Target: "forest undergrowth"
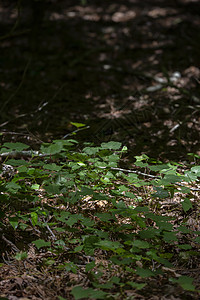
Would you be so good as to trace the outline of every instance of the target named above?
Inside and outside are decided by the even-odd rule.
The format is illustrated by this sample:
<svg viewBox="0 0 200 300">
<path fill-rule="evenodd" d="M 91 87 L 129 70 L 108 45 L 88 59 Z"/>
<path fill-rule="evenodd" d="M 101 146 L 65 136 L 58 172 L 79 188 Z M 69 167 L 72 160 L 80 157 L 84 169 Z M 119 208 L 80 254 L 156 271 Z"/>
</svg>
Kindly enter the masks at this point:
<svg viewBox="0 0 200 300">
<path fill-rule="evenodd" d="M 200 168 L 198 155 L 190 154 L 190 163 L 162 162 L 150 158 L 144 154 L 135 157 L 135 162 L 127 168 L 120 167 L 128 147 L 118 142 L 108 142 L 97 145 L 87 142 L 81 147 L 76 139 L 65 139 L 42 144 L 38 151 L 31 150 L 28 145 L 19 142 L 3 144 L 0 151 L 2 167 L 0 191 L 1 206 L 0 215 L 1 250 L 0 293 L 1 298 L 8 299 L 15 296 L 21 299 L 78 299 L 158 299 L 175 299 L 199 299 L 199 249 L 200 235 L 199 212 L 199 186 Z M 77 123 L 72 123 L 78 128 L 85 125 Z"/>
</svg>

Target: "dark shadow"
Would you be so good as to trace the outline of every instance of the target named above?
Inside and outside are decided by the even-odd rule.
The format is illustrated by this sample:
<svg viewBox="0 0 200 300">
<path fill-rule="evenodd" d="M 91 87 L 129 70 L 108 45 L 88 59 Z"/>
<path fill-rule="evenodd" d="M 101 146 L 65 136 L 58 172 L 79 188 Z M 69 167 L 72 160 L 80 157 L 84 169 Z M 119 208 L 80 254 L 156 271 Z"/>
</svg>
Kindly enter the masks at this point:
<svg viewBox="0 0 200 300">
<path fill-rule="evenodd" d="M 179 160 L 186 160 L 188 152 L 199 153 L 200 90 L 199 86 L 200 74 L 199 65 L 200 31 L 199 2 L 186 0 L 168 1 L 141 1 L 137 0 L 121 1 L 86 1 L 84 6 L 81 1 L 49 1 L 3 1 L 0 5 L 0 26 L 1 30 L 0 45 L 1 53 L 0 64 L 1 104 L 1 119 L 2 141 L 25 139 L 33 135 L 43 140 L 61 137 L 73 130 L 69 121 L 81 122 L 90 125 L 90 129 L 77 135 L 81 141 L 91 140 L 97 143 L 107 140 L 119 140 L 128 145 L 132 155 L 137 155 L 143 152 L 152 157 Z M 22 136 L 9 134 L 13 132 L 26 135 Z"/>
</svg>

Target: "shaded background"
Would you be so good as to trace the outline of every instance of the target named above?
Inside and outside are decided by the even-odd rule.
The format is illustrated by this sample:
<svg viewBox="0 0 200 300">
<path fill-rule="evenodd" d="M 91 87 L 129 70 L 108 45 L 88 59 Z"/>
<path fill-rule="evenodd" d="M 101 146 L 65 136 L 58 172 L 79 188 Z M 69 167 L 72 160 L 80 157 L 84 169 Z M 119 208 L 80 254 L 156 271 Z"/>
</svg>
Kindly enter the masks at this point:
<svg viewBox="0 0 200 300">
<path fill-rule="evenodd" d="M 167 1 L 157 0 L 142 1 L 138 0 L 116 1 L 102 1 L 98 0 L 84 1 L 35 0 L 29 1 L 1 1 L 0 8 L 0 102 L 2 142 L 9 141 L 22 141 L 31 144 L 35 149 L 40 141 L 50 141 L 54 138 L 61 138 L 75 129 L 69 122 L 83 122 L 91 127 L 77 134 L 77 140 L 99 142 L 113 140 L 121 141 L 129 147 L 131 156 L 143 153 L 155 158 L 179 160 L 186 160 L 188 152 L 199 154 L 200 100 L 200 90 L 199 86 L 200 74 L 199 64 L 200 58 L 200 2 L 188 0 Z"/>
</svg>

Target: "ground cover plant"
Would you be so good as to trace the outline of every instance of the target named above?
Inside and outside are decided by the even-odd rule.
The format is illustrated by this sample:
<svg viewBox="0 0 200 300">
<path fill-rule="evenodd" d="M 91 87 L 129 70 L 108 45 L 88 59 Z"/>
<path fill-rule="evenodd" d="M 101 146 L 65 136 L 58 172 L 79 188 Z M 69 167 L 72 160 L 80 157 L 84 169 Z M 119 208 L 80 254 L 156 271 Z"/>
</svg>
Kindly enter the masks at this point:
<svg viewBox="0 0 200 300">
<path fill-rule="evenodd" d="M 151 159 L 146 155 L 136 156 L 134 165 L 126 169 L 120 166 L 127 148 L 119 142 L 108 142 L 95 145 L 88 142 L 81 147 L 76 139 L 63 139 L 42 144 L 39 151 L 34 151 L 22 143 L 4 143 L 1 148 L 2 171 L 0 182 L 1 202 L 0 219 L 1 245 L 1 271 L 3 279 L 0 283 L 1 298 L 8 299 L 12 296 L 37 299 L 152 299 L 158 293 L 165 299 L 176 296 L 182 299 L 199 299 L 199 247 L 200 237 L 198 197 L 200 189 L 198 185 L 200 174 L 199 155 L 191 155 L 192 161 L 190 165 L 172 162 L 164 163 Z M 79 128 L 82 124 L 73 124 Z"/>
</svg>

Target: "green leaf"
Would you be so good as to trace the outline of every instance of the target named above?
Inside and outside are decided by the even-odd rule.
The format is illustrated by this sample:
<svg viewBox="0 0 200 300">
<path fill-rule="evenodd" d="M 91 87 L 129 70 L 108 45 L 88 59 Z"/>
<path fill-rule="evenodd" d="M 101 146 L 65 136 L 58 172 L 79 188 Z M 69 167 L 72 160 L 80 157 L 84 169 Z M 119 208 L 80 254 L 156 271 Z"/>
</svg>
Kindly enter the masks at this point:
<svg viewBox="0 0 200 300">
<path fill-rule="evenodd" d="M 149 251 L 146 253 L 147 255 L 148 256 L 152 259 L 162 264 L 167 267 L 170 267 L 171 269 L 172 265 L 167 259 L 166 259 L 162 257 L 160 257 L 156 254 L 155 250 L 150 250 L 152 251 Z"/>
<path fill-rule="evenodd" d="M 143 278 L 155 276 L 155 275 L 151 270 L 137 267 L 136 270 L 136 274 Z"/>
<path fill-rule="evenodd" d="M 86 124 L 74 122 L 70 122 L 70 124 L 71 124 L 78 128 L 86 126 Z"/>
<path fill-rule="evenodd" d="M 200 244 L 200 236 L 199 236 L 195 238 L 195 242 Z"/>
<path fill-rule="evenodd" d="M 66 211 L 61 211 L 60 214 L 60 218 L 59 216 L 57 217 L 56 215 L 56 219 L 61 221 L 64 222 L 65 222 L 67 218 L 71 215 L 70 212 Z"/>
<path fill-rule="evenodd" d="M 185 181 L 190 181 L 188 182 L 192 181 L 190 182 L 195 181 L 196 181 L 198 177 L 196 173 L 191 171 L 185 171 L 184 175 L 185 173 Z"/>
<path fill-rule="evenodd" d="M 13 166 L 19 166 L 28 165 L 28 162 L 24 160 L 10 159 L 6 162 L 6 163 Z"/>
<path fill-rule="evenodd" d="M 61 152 L 63 148 L 63 145 L 60 143 L 53 143 L 51 144 L 46 147 L 43 144 L 41 147 L 41 152 L 45 154 L 53 155 Z"/>
<path fill-rule="evenodd" d="M 98 242 L 99 243 L 94 244 L 104 250 L 110 250 L 114 251 L 119 248 L 123 247 L 121 243 L 116 241 L 116 242 L 111 241 L 107 240 L 102 240 Z"/>
<path fill-rule="evenodd" d="M 90 298 L 93 299 L 105 299 L 107 294 L 106 292 L 99 290 L 93 290 L 91 294 L 90 293 Z"/>
<path fill-rule="evenodd" d="M 93 235 L 84 237 L 84 248 L 83 248 L 86 254 L 89 255 L 93 255 L 94 253 L 95 248 L 96 250 L 96 243 L 98 243 L 100 239 L 98 236 L 91 236 Z"/>
<path fill-rule="evenodd" d="M 78 253 L 82 251 L 83 249 L 83 245 L 78 245 L 80 246 L 75 247 L 73 251 L 73 253 Z"/>
<path fill-rule="evenodd" d="M 130 192 L 125 192 L 125 196 L 132 199 L 136 199 L 136 195 Z M 140 198 L 138 196 L 137 200 L 138 202 Z"/>
<path fill-rule="evenodd" d="M 16 192 L 21 189 L 21 186 L 13 182 L 10 182 L 6 184 L 6 187 L 8 191 L 12 192 Z"/>
<path fill-rule="evenodd" d="M 77 286 L 72 289 L 72 292 L 71 292 L 75 299 L 76 300 L 85 298 L 88 299 L 92 298 L 93 299 L 105 299 L 105 298 L 107 294 L 106 292 L 95 290 L 91 288 L 84 289 L 82 286 Z"/>
<path fill-rule="evenodd" d="M 95 230 L 95 234 L 100 238 L 104 239 L 108 239 L 109 237 L 109 232 L 107 232 L 100 230 Z"/>
<path fill-rule="evenodd" d="M 105 143 L 101 143 L 101 147 L 104 149 L 118 150 L 121 146 L 122 144 L 119 142 L 110 141 L 110 142 Z"/>
<path fill-rule="evenodd" d="M 165 190 L 161 187 L 154 187 L 154 188 L 156 191 L 156 193 L 153 193 L 152 196 L 156 198 L 157 197 L 161 199 L 169 197 L 169 195 L 168 191 Z"/>
<path fill-rule="evenodd" d="M 183 202 L 182 201 L 182 205 L 184 212 L 186 212 L 192 208 L 192 202 L 189 200 L 191 199 L 185 198 Z"/>
<path fill-rule="evenodd" d="M 31 219 L 33 226 L 37 225 L 38 221 L 38 214 L 35 212 L 31 212 Z"/>
<path fill-rule="evenodd" d="M 19 224 L 19 220 L 18 217 L 9 217 L 9 221 L 13 228 L 16 229 L 17 228 Z"/>
<path fill-rule="evenodd" d="M 57 165 L 54 163 L 50 164 L 44 164 L 43 167 L 45 169 L 53 171 L 59 171 L 63 168 L 62 167 Z"/>
<path fill-rule="evenodd" d="M 136 256 L 135 254 L 134 256 L 131 254 L 132 257 L 131 258 L 129 257 L 122 259 L 120 254 L 120 258 L 119 256 L 112 256 L 110 259 L 113 263 L 120 266 L 121 265 L 129 265 L 133 263 L 133 261 L 132 256 L 135 260 L 139 260 L 138 261 L 142 259 L 142 257 L 138 255 Z M 131 272 L 135 273 L 133 272 L 135 272 L 131 267 Z M 120 279 L 119 280 L 120 282 Z"/>
<path fill-rule="evenodd" d="M 128 281 L 127 284 L 131 286 L 131 287 L 135 289 L 140 290 L 147 285 L 145 284 L 147 283 L 140 283 L 132 282 Z"/>
<path fill-rule="evenodd" d="M 50 242 L 46 242 L 46 241 L 42 239 L 37 239 L 39 240 L 36 240 L 32 242 L 37 248 L 38 249 L 43 248 L 41 247 L 46 247 L 51 246 L 51 243 Z"/>
<path fill-rule="evenodd" d="M 200 159 L 200 156 L 194 153 L 187 153 L 188 156 L 190 156 L 194 157 L 198 159 Z"/>
<path fill-rule="evenodd" d="M 186 194 L 190 193 L 190 188 L 188 187 L 180 187 L 180 192 Z"/>
<path fill-rule="evenodd" d="M 67 221 L 65 223 L 69 226 L 71 227 L 72 226 L 77 222 L 78 222 L 79 218 L 80 219 L 79 215 L 71 215 Z"/>
<path fill-rule="evenodd" d="M 124 178 L 128 179 L 126 180 L 131 183 L 132 182 L 137 182 L 138 180 L 138 175 L 133 173 L 130 173 L 129 175 Z"/>
<path fill-rule="evenodd" d="M 144 168 L 148 166 L 148 164 L 141 161 L 137 161 L 136 160 L 135 165 L 141 168 Z"/>
<path fill-rule="evenodd" d="M 17 253 L 14 257 L 16 260 L 21 261 L 27 258 L 28 254 L 27 256 L 27 252 L 23 252 L 21 251 Z"/>
<path fill-rule="evenodd" d="M 94 163 L 94 166 L 98 168 L 104 168 L 108 167 L 108 164 L 105 162 L 96 161 L 98 162 Z"/>
<path fill-rule="evenodd" d="M 62 240 L 57 240 L 55 243 L 55 245 L 58 245 L 58 247 L 63 248 L 65 246 L 65 242 Z"/>
<path fill-rule="evenodd" d="M 174 232 L 165 232 L 167 231 L 163 232 L 163 237 L 166 242 L 177 241 L 178 240 L 176 236 L 176 233 Z"/>
<path fill-rule="evenodd" d="M 194 279 L 187 276 L 181 276 L 177 279 L 179 280 L 173 279 L 175 278 L 170 278 L 170 282 L 171 281 L 174 283 L 178 283 L 184 290 L 191 291 L 195 291 L 195 286 L 193 285 L 193 281 Z"/>
<path fill-rule="evenodd" d="M 144 239 L 148 239 L 153 238 L 159 235 L 160 234 L 160 230 L 159 230 L 155 228 L 147 228 L 149 229 L 141 230 L 139 233 L 140 237 Z"/>
<path fill-rule="evenodd" d="M 89 218 L 83 217 L 80 219 L 80 220 L 83 225 L 87 227 L 91 227 L 96 223 L 94 221 Z"/>
<path fill-rule="evenodd" d="M 170 223 L 160 220 L 154 220 L 156 221 L 156 225 L 158 226 L 160 230 L 165 230 L 172 231 L 173 229 L 173 225 Z"/>
<path fill-rule="evenodd" d="M 145 154 L 140 155 L 142 156 L 133 156 L 135 157 L 137 162 L 138 162 L 149 159 L 149 157 Z"/>
<path fill-rule="evenodd" d="M 25 166 L 19 166 L 17 169 L 19 173 L 23 173 L 27 172 L 27 167 Z"/>
<path fill-rule="evenodd" d="M 75 299 L 76 300 L 80 299 L 87 298 L 89 297 L 93 290 L 92 288 L 85 289 L 81 286 L 75 286 L 72 290 L 72 292 L 71 292 Z"/>
<path fill-rule="evenodd" d="M 65 263 L 64 266 L 65 266 L 65 270 L 68 272 L 71 271 L 75 274 L 77 274 L 77 266 L 72 262 L 68 262 L 70 263 Z"/>
<path fill-rule="evenodd" d="M 146 249 L 150 247 L 149 243 L 145 241 L 140 240 L 136 240 L 131 244 L 134 246 L 142 249 Z"/>
<path fill-rule="evenodd" d="M 128 150 L 127 146 L 123 146 L 121 152 L 123 153 L 128 151 Z"/>
<path fill-rule="evenodd" d="M 181 244 L 183 245 L 178 245 L 178 248 L 186 250 L 188 250 L 192 249 L 191 245 L 187 244 Z M 195 240 L 196 242 L 196 239 Z"/>
<path fill-rule="evenodd" d="M 168 164 L 161 164 L 159 165 L 149 166 L 148 168 L 152 171 L 156 172 L 159 171 L 159 172 L 162 171 L 168 171 L 170 167 Z"/>
<path fill-rule="evenodd" d="M 120 281 L 119 277 L 115 276 L 113 276 L 110 280 L 111 282 L 118 285 L 119 283 L 120 285 Z"/>
<path fill-rule="evenodd" d="M 108 213 L 96 213 L 96 215 L 101 221 L 106 222 L 107 222 L 111 219 L 113 219 L 113 217 Z"/>
<path fill-rule="evenodd" d="M 59 194 L 60 192 L 60 186 L 56 184 L 49 184 L 49 185 L 44 187 L 47 192 L 51 194 Z"/>
<path fill-rule="evenodd" d="M 192 167 L 191 170 L 192 172 L 196 174 L 197 177 L 200 177 L 200 166 L 194 166 L 196 167 Z"/>
<path fill-rule="evenodd" d="M 184 176 L 180 176 L 172 174 L 167 174 L 167 176 L 166 174 L 162 180 L 161 180 L 163 184 L 173 184 L 177 182 L 181 182 L 184 178 Z"/>
<path fill-rule="evenodd" d="M 3 146 L 12 150 L 13 152 L 13 150 L 20 151 L 24 150 L 30 147 L 30 146 L 27 145 L 20 142 L 15 142 L 17 143 L 4 143 Z"/>
<path fill-rule="evenodd" d="M 40 186 L 39 184 L 34 184 L 30 187 L 35 190 L 39 190 Z"/>
<path fill-rule="evenodd" d="M 92 270 L 95 266 L 95 261 L 91 261 L 93 262 L 88 263 L 85 268 L 85 271 L 88 272 Z"/>
<path fill-rule="evenodd" d="M 103 160 L 111 162 L 115 162 L 119 161 L 120 158 L 118 154 L 117 156 L 115 153 L 104 157 L 102 157 Z"/>
<path fill-rule="evenodd" d="M 86 147 L 83 149 L 83 153 L 84 152 L 89 155 L 93 155 L 97 153 L 98 151 L 99 153 L 100 147 Z"/>
<path fill-rule="evenodd" d="M 179 225 L 181 226 L 177 227 L 177 230 L 181 231 L 183 233 L 190 233 L 191 232 L 190 229 L 189 230 L 186 226 L 182 225 Z"/>
</svg>

